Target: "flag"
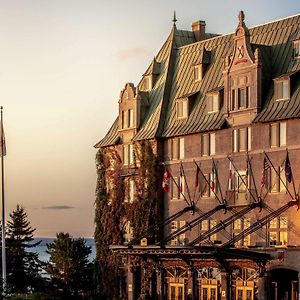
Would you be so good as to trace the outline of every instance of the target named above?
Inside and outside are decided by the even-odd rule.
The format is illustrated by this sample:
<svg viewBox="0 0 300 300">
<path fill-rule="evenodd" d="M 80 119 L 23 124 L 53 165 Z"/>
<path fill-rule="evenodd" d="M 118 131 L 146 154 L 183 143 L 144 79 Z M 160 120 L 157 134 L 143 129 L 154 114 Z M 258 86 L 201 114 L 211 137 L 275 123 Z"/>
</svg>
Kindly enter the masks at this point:
<svg viewBox="0 0 300 300">
<path fill-rule="evenodd" d="M 1 119 L 1 125 L 0 138 L 1 142 L 0 153 L 0 157 L 5 156 L 6 154 L 6 149 L 5 136 L 4 134 L 3 123 Z"/>
<path fill-rule="evenodd" d="M 195 188 L 197 188 L 199 184 L 199 177 L 200 169 L 198 165 L 196 165 L 195 181 Z"/>
<path fill-rule="evenodd" d="M 288 153 L 288 151 L 286 155 L 285 166 L 285 173 L 286 179 L 290 184 L 292 180 L 292 171 L 289 158 Z"/>
<path fill-rule="evenodd" d="M 180 166 L 180 185 L 179 183 L 180 189 L 180 193 L 184 192 L 183 191 L 183 180 L 184 178 L 182 166 Z"/>
<path fill-rule="evenodd" d="M 171 176 L 170 172 L 166 169 L 163 175 L 163 179 L 162 186 L 164 192 L 168 192 L 169 190 L 170 180 Z"/>
<path fill-rule="evenodd" d="M 211 176 L 211 181 L 210 186 L 212 191 L 216 190 L 215 189 L 215 177 L 216 173 L 215 175 L 215 169 L 213 165 Z"/>
<path fill-rule="evenodd" d="M 232 184 L 233 180 L 234 173 L 232 167 L 232 163 L 233 162 L 229 161 L 229 177 L 228 186 L 228 190 L 232 190 L 233 186 Z"/>
<path fill-rule="evenodd" d="M 270 168 L 270 166 L 266 157 L 264 157 L 263 166 L 262 174 L 261 187 L 265 186 L 266 188 L 267 182 L 267 173 Z"/>
</svg>

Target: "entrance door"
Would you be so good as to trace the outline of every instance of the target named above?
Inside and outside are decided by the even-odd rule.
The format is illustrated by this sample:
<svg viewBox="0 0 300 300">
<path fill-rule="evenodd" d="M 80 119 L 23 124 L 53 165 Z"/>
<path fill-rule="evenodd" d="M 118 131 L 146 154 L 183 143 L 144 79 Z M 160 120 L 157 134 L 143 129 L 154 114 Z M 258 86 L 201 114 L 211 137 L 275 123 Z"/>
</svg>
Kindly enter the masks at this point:
<svg viewBox="0 0 300 300">
<path fill-rule="evenodd" d="M 270 300 L 279 300 L 283 299 L 292 300 L 298 300 L 298 272 L 293 270 L 282 268 L 278 268 L 280 269 L 274 269 L 270 271 L 271 290 L 270 291 Z"/>
<path fill-rule="evenodd" d="M 203 300 L 218 300 L 217 293 L 217 286 L 215 285 L 202 285 L 201 290 L 201 295 L 200 299 Z"/>
<path fill-rule="evenodd" d="M 253 300 L 254 298 L 253 292 L 253 288 L 251 287 L 247 287 L 243 286 L 245 287 L 237 287 L 236 292 L 236 300 Z"/>
<path fill-rule="evenodd" d="M 184 284 L 178 283 L 170 283 L 169 296 L 169 300 L 184 300 L 185 298 L 184 288 Z"/>
</svg>

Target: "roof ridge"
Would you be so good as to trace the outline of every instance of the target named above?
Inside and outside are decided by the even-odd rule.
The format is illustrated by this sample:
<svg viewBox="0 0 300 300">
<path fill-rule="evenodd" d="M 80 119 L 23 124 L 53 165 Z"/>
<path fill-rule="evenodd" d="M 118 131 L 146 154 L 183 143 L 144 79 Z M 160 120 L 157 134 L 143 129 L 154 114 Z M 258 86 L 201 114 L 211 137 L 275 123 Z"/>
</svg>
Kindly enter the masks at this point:
<svg viewBox="0 0 300 300">
<path fill-rule="evenodd" d="M 223 34 L 221 34 L 217 36 L 215 36 L 211 38 L 204 39 L 191 44 L 180 46 L 182 47 L 178 47 L 181 49 L 186 47 L 190 47 L 192 45 L 200 44 L 209 40 L 209 41 L 213 40 L 217 38 L 221 38 L 234 34 L 234 31 L 229 33 Z M 253 29 L 258 27 L 268 25 L 277 22 L 283 21 L 287 19 L 291 19 L 294 18 L 298 16 L 300 16 L 300 13 L 297 14 L 278 19 L 268 22 L 253 26 L 254 27 L 249 27 L 249 30 L 253 30 Z"/>
</svg>

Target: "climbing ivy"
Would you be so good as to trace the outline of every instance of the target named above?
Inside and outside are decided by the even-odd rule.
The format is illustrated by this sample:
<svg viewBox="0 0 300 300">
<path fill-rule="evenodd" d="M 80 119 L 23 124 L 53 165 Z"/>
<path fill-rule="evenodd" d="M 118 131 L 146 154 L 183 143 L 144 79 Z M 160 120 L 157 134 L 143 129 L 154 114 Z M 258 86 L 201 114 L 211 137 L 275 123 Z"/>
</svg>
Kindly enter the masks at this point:
<svg viewBox="0 0 300 300">
<path fill-rule="evenodd" d="M 97 152 L 96 159 L 97 177 L 95 211 L 95 239 L 97 252 L 96 256 L 99 267 L 99 290 L 102 296 L 108 299 L 125 299 L 127 296 L 118 294 L 122 283 L 122 276 L 124 276 L 120 270 L 121 263 L 120 258 L 110 251 L 109 246 L 115 244 L 121 244 L 123 241 L 124 226 L 125 222 L 129 221 L 135 237 L 148 233 L 149 227 L 160 222 L 163 216 L 163 205 L 160 185 L 162 172 L 158 162 L 158 156 L 154 153 L 155 141 L 143 141 L 135 144 L 135 151 L 136 165 L 130 168 L 130 176 L 134 179 L 135 185 L 135 194 L 134 201 L 131 203 L 124 201 L 126 196 L 125 189 L 124 176 L 122 176 L 122 162 L 115 147 L 110 147 L 105 149 L 101 149 Z M 144 270 L 141 275 L 143 294 L 149 291 L 149 285 L 152 269 L 147 262 L 147 268 L 143 268 Z M 147 237 L 149 243 L 153 243 L 161 238 L 162 234 L 161 228 L 155 228 Z M 131 261 L 141 266 L 145 266 L 145 262 L 136 259 Z"/>
</svg>

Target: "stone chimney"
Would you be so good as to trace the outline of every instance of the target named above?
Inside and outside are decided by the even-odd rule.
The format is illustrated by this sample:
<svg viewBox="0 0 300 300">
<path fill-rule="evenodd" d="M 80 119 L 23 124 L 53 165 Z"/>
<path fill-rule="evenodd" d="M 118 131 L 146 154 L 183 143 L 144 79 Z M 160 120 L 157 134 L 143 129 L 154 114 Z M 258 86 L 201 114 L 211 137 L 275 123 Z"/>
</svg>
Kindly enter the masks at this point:
<svg viewBox="0 0 300 300">
<path fill-rule="evenodd" d="M 200 20 L 192 23 L 192 29 L 194 33 L 196 41 L 199 41 L 204 39 L 205 37 L 205 29 L 206 25 L 205 21 L 200 21 Z"/>
</svg>

